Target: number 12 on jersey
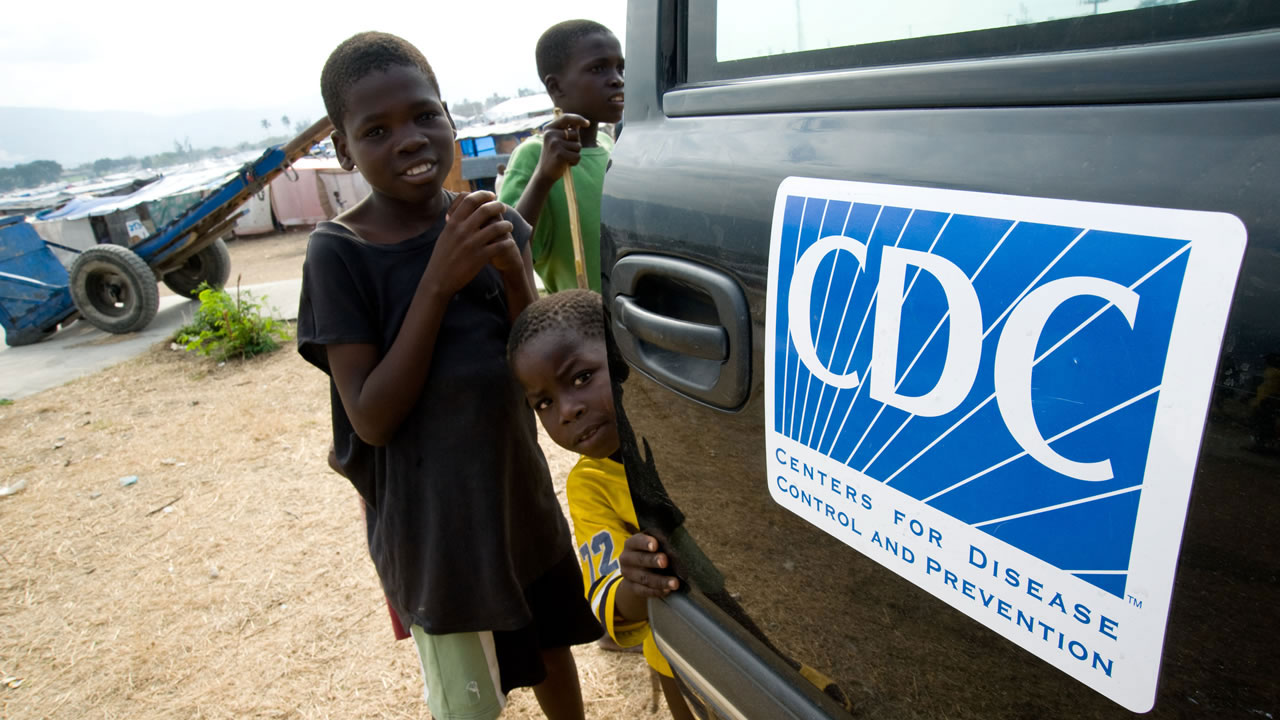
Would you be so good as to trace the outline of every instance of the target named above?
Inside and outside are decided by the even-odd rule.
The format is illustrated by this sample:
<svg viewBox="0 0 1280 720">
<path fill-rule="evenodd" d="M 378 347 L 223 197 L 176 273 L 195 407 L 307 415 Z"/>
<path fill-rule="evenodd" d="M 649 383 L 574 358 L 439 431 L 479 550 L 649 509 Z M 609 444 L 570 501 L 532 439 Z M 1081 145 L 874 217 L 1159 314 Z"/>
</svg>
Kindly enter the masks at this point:
<svg viewBox="0 0 1280 720">
<path fill-rule="evenodd" d="M 619 564 L 614 554 L 615 548 L 613 538 L 608 530 L 600 530 L 591 539 L 589 543 L 582 544 L 578 549 L 579 554 L 583 562 L 589 569 L 590 575 L 590 583 L 593 587 L 598 579 L 606 577 L 619 569 Z"/>
</svg>

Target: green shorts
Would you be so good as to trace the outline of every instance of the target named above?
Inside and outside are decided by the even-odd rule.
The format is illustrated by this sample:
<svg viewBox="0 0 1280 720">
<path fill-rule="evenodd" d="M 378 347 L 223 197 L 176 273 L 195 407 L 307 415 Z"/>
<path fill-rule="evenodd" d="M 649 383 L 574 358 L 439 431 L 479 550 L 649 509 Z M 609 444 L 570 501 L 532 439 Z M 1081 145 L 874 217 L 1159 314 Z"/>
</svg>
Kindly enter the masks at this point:
<svg viewBox="0 0 1280 720">
<path fill-rule="evenodd" d="M 488 720 L 501 714 L 507 692 L 516 687 L 533 687 L 547 677 L 540 651 L 593 642 L 603 633 L 584 596 L 582 579 L 576 555 L 571 550 L 555 565 L 524 589 L 525 600 L 532 614 L 532 622 L 517 630 L 433 635 L 414 623 L 411 628 L 423 671 L 426 701 L 435 720 Z"/>
<path fill-rule="evenodd" d="M 434 720 L 492 720 L 500 715 L 506 703 L 506 696 L 501 690 L 499 670 L 492 632 L 469 632 L 439 635 L 426 634 L 416 623 L 410 630 L 418 651 L 424 678 L 424 696 Z"/>
</svg>

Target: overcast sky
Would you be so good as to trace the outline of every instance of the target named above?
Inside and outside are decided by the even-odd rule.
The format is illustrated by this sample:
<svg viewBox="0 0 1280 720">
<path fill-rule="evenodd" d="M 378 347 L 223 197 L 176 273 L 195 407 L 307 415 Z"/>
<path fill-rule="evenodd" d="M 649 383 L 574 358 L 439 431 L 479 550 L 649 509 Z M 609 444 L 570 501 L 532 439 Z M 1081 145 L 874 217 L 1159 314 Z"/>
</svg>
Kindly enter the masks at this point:
<svg viewBox="0 0 1280 720">
<path fill-rule="evenodd" d="M 446 100 L 483 99 L 495 92 L 511 96 L 520 87 L 540 87 L 534 65 L 534 46 L 541 31 L 555 22 L 580 16 L 596 20 L 611 28 L 625 42 L 626 0 L 599 0 L 570 4 L 504 0 L 342 0 L 218 0 L 200 3 L 146 0 L 65 0 L 61 2 L 7 0 L 0 25 L 0 106 L 39 107 L 80 110 L 130 110 L 161 114 L 178 114 L 211 109 L 272 107 L 312 97 L 319 104 L 319 74 L 329 52 L 344 38 L 365 29 L 396 33 L 417 45 L 435 68 Z"/>
</svg>

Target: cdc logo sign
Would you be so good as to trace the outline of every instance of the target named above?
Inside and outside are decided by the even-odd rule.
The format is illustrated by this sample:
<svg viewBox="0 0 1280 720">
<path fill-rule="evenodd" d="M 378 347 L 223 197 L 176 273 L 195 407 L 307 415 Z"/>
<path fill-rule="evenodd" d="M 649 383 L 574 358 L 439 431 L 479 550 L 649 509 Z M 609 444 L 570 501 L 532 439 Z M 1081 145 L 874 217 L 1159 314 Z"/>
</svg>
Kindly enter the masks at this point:
<svg viewBox="0 0 1280 720">
<path fill-rule="evenodd" d="M 1245 246 L 1245 227 L 1231 215 L 788 177 L 778 190 L 772 228 L 766 344 L 767 459 L 771 494 L 778 503 L 1034 654 L 1133 711 L 1152 707 L 1182 528 L 1226 317 Z"/>
</svg>

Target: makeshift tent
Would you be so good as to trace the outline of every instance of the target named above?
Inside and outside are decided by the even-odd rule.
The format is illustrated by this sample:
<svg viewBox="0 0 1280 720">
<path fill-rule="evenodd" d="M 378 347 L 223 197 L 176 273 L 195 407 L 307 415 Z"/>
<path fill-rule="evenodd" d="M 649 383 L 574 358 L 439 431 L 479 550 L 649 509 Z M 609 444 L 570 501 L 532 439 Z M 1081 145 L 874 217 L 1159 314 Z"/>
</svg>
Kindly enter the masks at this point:
<svg viewBox="0 0 1280 720">
<path fill-rule="evenodd" d="M 71 197 L 59 208 L 38 213 L 33 225 L 44 240 L 72 249 L 68 251 L 53 249 L 65 265 L 74 259 L 75 252 L 103 242 L 132 245 L 160 230 L 221 185 L 241 167 L 243 158 L 229 158 L 219 163 L 187 167 L 170 173 L 129 194 L 101 197 L 85 194 Z M 243 205 L 233 231 L 240 236 L 271 232 L 278 227 L 307 226 L 335 216 L 364 198 L 371 190 L 359 173 L 344 171 L 333 157 L 303 157 Z"/>
<path fill-rule="evenodd" d="M 164 176 L 129 194 L 98 197 L 86 194 L 73 197 L 59 208 L 38 213 L 32 225 L 40 236 L 54 246 L 55 255 L 66 265 L 73 261 L 77 251 L 102 243 L 112 243 L 130 246 L 148 237 L 170 222 L 207 193 L 218 187 L 238 168 L 240 161 L 234 158 L 215 164 L 206 164 L 188 167 Z"/>
<path fill-rule="evenodd" d="M 352 206 L 370 193 L 370 187 L 361 175 L 356 172 L 337 172 L 326 170 L 317 170 L 317 176 L 323 187 L 323 196 L 330 202 L 331 217 L 344 211 Z"/>
<path fill-rule="evenodd" d="M 242 212 L 234 226 L 234 233 L 237 237 L 268 233 L 275 230 L 270 197 L 271 185 L 269 184 L 256 194 L 250 197 L 243 207 Z"/>
<path fill-rule="evenodd" d="M 358 172 L 343 170 L 335 158 L 307 157 L 299 160 L 286 172 L 272 181 L 263 194 L 254 197 L 246 204 L 247 212 L 236 224 L 235 231 L 237 235 L 249 235 L 271 231 L 276 224 L 286 227 L 309 225 L 334 217 L 361 200 L 370 193 L 370 188 Z"/>
<path fill-rule="evenodd" d="M 330 217 L 321 203 L 323 187 L 318 180 L 315 167 L 309 159 L 302 159 L 291 168 L 272 181 L 270 199 L 273 212 L 278 223 L 283 226 L 312 225 Z M 323 159 L 319 163 L 329 162 Z"/>
<path fill-rule="evenodd" d="M 551 114 L 555 106 L 554 102 L 547 93 L 538 93 L 531 95 L 513 98 L 497 104 L 482 112 L 487 122 L 501 122 Z"/>
</svg>

